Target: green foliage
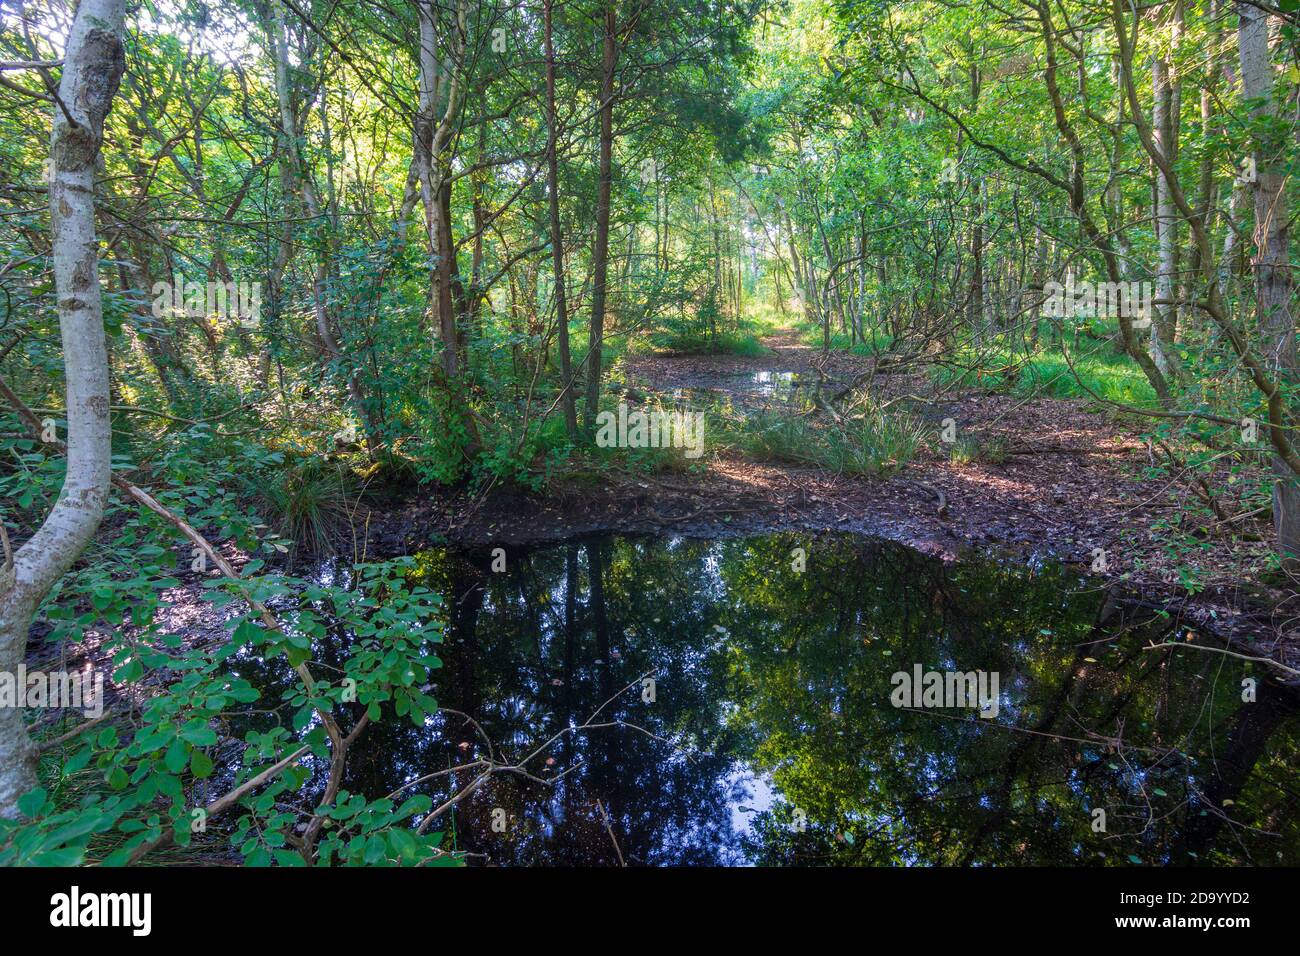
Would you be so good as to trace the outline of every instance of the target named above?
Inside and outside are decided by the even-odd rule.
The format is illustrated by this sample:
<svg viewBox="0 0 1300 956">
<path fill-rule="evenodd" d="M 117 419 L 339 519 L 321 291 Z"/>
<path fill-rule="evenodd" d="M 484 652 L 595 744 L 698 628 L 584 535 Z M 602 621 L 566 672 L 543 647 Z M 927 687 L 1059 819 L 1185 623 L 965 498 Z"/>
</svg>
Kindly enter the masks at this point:
<svg viewBox="0 0 1300 956">
<path fill-rule="evenodd" d="M 839 331 L 832 331 L 830 338 L 830 348 L 838 350 L 845 350 L 860 356 L 870 356 L 881 355 L 889 352 L 893 339 L 886 331 L 870 328 L 865 332 L 863 337 L 855 342 L 849 334 Z M 824 343 L 822 329 L 805 326 L 801 332 L 801 342 L 812 347 L 821 348 Z"/>
<path fill-rule="evenodd" d="M 753 320 L 736 316 L 729 317 L 723 312 L 717 288 L 711 285 L 696 308 L 687 308 L 664 320 L 660 328 L 650 334 L 649 339 L 655 349 L 665 352 L 727 354 L 749 357 L 756 357 L 768 353 L 759 340 L 761 326 Z"/>
<path fill-rule="evenodd" d="M 806 414 L 766 410 L 730 422 L 722 440 L 746 455 L 759 460 L 785 462 L 823 467 L 842 474 L 883 475 L 901 468 L 921 450 L 930 437 L 930 430 L 916 417 L 902 411 L 885 411 L 871 405 L 865 411 L 836 423 L 815 419 Z"/>
<path fill-rule="evenodd" d="M 161 564 L 172 528 L 118 504 L 118 535 L 48 601 L 49 640 L 78 640 L 92 628 L 112 635 L 99 646 L 115 684 L 141 701 L 134 721 L 115 713 L 43 754 L 40 789 L 23 798 L 24 821 L 0 821 L 0 864 L 73 865 L 85 862 L 120 865 L 138 848 L 170 835 L 179 851 L 218 852 L 223 837 L 251 864 L 299 865 L 307 860 L 292 844 L 297 828 L 317 811 L 309 796 L 314 776 L 303 761 L 287 767 L 240 800 L 233 828 L 194 826 L 215 782 L 224 790 L 252 777 L 303 747 L 326 766 L 332 748 L 316 715 L 322 712 L 379 722 L 401 720 L 420 727 L 438 708 L 425 689 L 440 662 L 433 649 L 441 639 L 440 598 L 426 588 L 409 582 L 412 559 L 357 565 L 349 583 L 325 584 L 262 572 L 261 559 L 248 561 L 239 579 L 207 579 L 204 594 L 213 608 L 233 611 L 214 643 L 202 643 L 162 626 L 163 589 L 177 584 Z M 330 829 L 312 862 L 368 863 L 417 864 L 438 856 L 439 833 L 409 833 L 409 818 L 428 806 L 410 800 L 400 808 L 380 799 L 355 808 L 355 820 Z M 252 527 L 248 519 L 226 512 L 231 502 L 209 490 L 196 495 L 160 490 L 157 497 L 206 521 L 237 521 L 226 532 Z M 294 668 L 312 662 L 332 631 L 351 635 L 336 681 L 317 680 L 311 688 L 292 677 Z M 286 674 L 277 700 L 240 673 L 249 654 Z M 244 609 L 249 599 L 275 605 L 284 630 L 269 630 L 259 614 Z M 86 603 L 69 599 L 69 594 L 87 595 Z"/>
<path fill-rule="evenodd" d="M 333 536 L 349 518 L 354 509 L 353 475 L 341 462 L 308 458 L 286 461 L 251 482 L 253 498 L 262 514 L 269 519 L 276 533 L 290 544 L 291 554 L 323 555 L 333 551 Z"/>
<path fill-rule="evenodd" d="M 1004 392 L 1024 397 L 1035 396 L 1096 400 L 1140 407 L 1157 407 L 1156 396 L 1150 384 L 1129 359 L 1106 344 L 1096 344 L 1089 348 L 1065 351 L 1044 342 L 1038 351 L 1014 352 L 1008 347 L 989 346 L 959 350 L 953 360 L 931 368 L 931 380 L 939 387 L 974 387 L 993 392 Z"/>
<path fill-rule="evenodd" d="M 0 864 L 119 863 L 169 833 L 183 852 L 233 853 L 252 865 L 308 862 L 295 844 L 304 825 L 323 820 L 312 863 L 447 863 L 438 834 L 414 832 L 428 798 L 341 792 L 325 807 L 319 771 L 332 754 L 325 716 L 424 728 L 438 706 L 428 692 L 443 607 L 403 561 L 329 566 L 319 579 L 294 578 L 284 556 L 326 553 L 379 468 L 397 486 L 544 488 L 552 475 L 701 468 L 674 449 L 603 449 L 566 433 L 558 399 L 567 385 L 583 406 L 592 347 L 603 369 L 597 404 L 609 410 L 627 376 L 621 360 L 640 349 L 758 357 L 764 332 L 794 322 L 805 345 L 907 359 L 936 385 L 1164 411 L 1138 428 L 1160 452 L 1146 477 L 1195 489 L 1178 515 L 1153 526 L 1179 585 L 1195 591 L 1205 526 L 1250 541 L 1271 516 L 1270 451 L 1243 444 L 1224 423 L 1264 419 L 1274 394 L 1290 427 L 1300 382 L 1261 386 L 1237 351 L 1276 354 L 1259 314 L 1256 272 L 1248 267 L 1255 209 L 1230 200 L 1242 156 L 1259 156 L 1294 203 L 1297 162 L 1288 114 L 1296 73 L 1296 26 L 1283 17 L 1272 55 L 1273 96 L 1246 102 L 1221 83 L 1230 27 L 1190 4 L 1177 45 L 1157 21 L 1135 33 L 1135 63 L 1166 55 L 1184 89 L 1173 171 L 1193 205 L 1215 214 L 1177 223 L 1180 249 L 1197 223 L 1216 256 L 1231 236 L 1237 251 L 1203 276 L 1182 262 L 1164 402 L 1144 367 L 1150 331 L 1121 348 L 1110 316 L 1043 321 L 1034 296 L 1054 276 L 1153 278 L 1159 259 L 1149 158 L 1131 116 L 1151 114 L 1152 89 L 1142 82 L 1135 111 L 1117 80 L 1115 25 L 1074 0 L 1052 15 L 1012 22 L 986 3 L 792 1 L 774 6 L 656 0 L 619 15 L 604 340 L 592 344 L 597 176 L 589 117 L 600 96 L 603 29 L 585 10 L 557 10 L 559 130 L 546 129 L 541 58 L 518 45 L 537 33 L 536 10 L 492 0 L 464 25 L 438 5 L 438 56 L 462 91 L 436 163 L 449 175 L 447 200 L 413 191 L 410 104 L 419 99 L 418 25 L 411 5 L 352 5 L 307 27 L 289 15 L 287 103 L 264 45 L 269 7 L 217 0 L 201 7 L 149 4 L 128 14 L 127 74 L 107 121 L 97 195 L 105 251 L 99 275 L 112 375 L 112 464 L 239 561 L 241 578 L 217 580 L 171 523 L 114 495 L 100 533 L 40 605 L 33 637 L 109 667 L 133 708 L 50 749 L 21 824 L 0 823 Z M 21 93 L 31 76 L 0 92 L 0 375 L 64 438 L 66 399 L 43 182 L 54 104 Z M 755 458 L 876 476 L 904 466 L 929 439 L 915 416 L 866 404 L 840 420 L 788 410 L 716 416 L 721 444 Z M 65 463 L 8 412 L 0 418 L 0 520 L 16 542 L 30 539 L 61 492 Z M 248 324 L 154 307 L 154 283 L 226 279 L 264 284 L 263 313 Z M 57 59 L 63 13 L 36 6 L 23 30 L 0 20 L 3 60 Z M 218 834 L 191 831 L 193 810 L 304 747 L 308 754 L 245 797 Z M 185 576 L 200 575 L 219 625 L 182 634 L 166 621 Z M 821 794 L 796 761 L 800 740 L 776 740 L 768 754 L 796 793 Z M 554 251 L 566 278 L 572 382 L 562 382 Z M 951 452 L 957 462 L 1005 462 L 1004 440 L 966 436 Z M 559 236 L 552 236 L 544 158 L 554 132 Z M 264 601 L 286 626 L 270 628 L 248 601 Z M 1209 123 L 1189 89 L 1215 91 Z M 355 65 L 392 80 L 386 96 Z M 1061 105 L 1048 94 L 1049 78 L 1065 85 Z M 1082 22 L 1087 42 L 1058 31 Z M 321 664 L 312 684 L 295 668 Z"/>
</svg>

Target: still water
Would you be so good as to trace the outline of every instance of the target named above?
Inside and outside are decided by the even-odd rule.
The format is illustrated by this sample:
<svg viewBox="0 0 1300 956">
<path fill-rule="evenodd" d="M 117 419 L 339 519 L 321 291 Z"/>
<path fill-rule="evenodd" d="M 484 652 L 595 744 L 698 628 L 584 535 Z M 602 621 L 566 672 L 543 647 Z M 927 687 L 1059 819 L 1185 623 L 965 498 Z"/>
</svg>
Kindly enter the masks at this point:
<svg viewBox="0 0 1300 956">
<path fill-rule="evenodd" d="M 528 772 L 492 774 L 447 820 L 444 848 L 465 851 L 470 864 L 563 865 L 1035 865 L 1300 864 L 1296 699 L 1250 663 L 1201 650 L 1144 650 L 1148 643 L 1187 639 L 1189 629 L 1164 616 L 1136 609 L 1075 572 L 974 560 L 948 564 L 899 545 L 850 536 L 777 534 L 729 541 L 605 536 L 506 555 L 505 570 L 493 571 L 492 556 L 435 549 L 417 555 L 417 576 L 443 594 L 447 622 L 433 694 L 445 710 L 423 728 L 389 720 L 369 728 L 351 758 L 347 789 L 377 798 L 420 776 L 489 755 Z M 893 674 L 923 671 L 981 671 L 999 678 L 996 717 L 957 707 L 895 707 Z M 419 787 L 438 803 L 473 780 L 459 771 Z M 1255 701 L 1244 701 L 1242 680 L 1256 679 Z"/>
</svg>

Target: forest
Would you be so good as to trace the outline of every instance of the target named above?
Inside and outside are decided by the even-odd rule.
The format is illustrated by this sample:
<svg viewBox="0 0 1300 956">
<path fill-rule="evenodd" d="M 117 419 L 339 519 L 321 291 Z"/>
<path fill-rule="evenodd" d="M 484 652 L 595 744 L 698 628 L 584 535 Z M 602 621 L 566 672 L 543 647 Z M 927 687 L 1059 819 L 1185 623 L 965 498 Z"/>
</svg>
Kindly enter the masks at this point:
<svg viewBox="0 0 1300 956">
<path fill-rule="evenodd" d="M 1300 0 L 4 0 L 0 28 L 0 864 L 10 866 L 1300 866 L 1300 374 L 1293 232 L 1300 167 Z"/>
</svg>

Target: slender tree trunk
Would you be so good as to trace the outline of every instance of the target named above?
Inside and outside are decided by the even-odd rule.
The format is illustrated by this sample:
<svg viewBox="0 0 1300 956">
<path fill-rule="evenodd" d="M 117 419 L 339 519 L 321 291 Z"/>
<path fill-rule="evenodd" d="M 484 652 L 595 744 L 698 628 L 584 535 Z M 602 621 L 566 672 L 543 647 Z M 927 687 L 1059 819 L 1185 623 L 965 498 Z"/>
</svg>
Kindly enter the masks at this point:
<svg viewBox="0 0 1300 956">
<path fill-rule="evenodd" d="M 0 669 L 13 674 L 24 661 L 31 618 L 43 598 L 91 540 L 103 516 L 110 483 L 111 438 L 109 369 L 102 313 L 94 203 L 95 167 L 102 143 L 103 125 L 124 71 L 123 0 L 81 0 L 69 37 L 58 96 L 71 115 L 72 123 L 59 106 L 54 107 L 49 186 L 53 269 L 64 359 L 68 427 L 66 476 L 60 496 L 41 527 L 0 570 Z M 36 784 L 36 761 L 21 707 L 0 707 L 0 817 L 17 817 L 17 799 Z"/>
<path fill-rule="evenodd" d="M 716 308 L 709 311 L 709 345 L 713 346 L 716 335 L 716 317 L 723 312 L 725 301 L 723 287 L 723 255 L 720 224 L 718 215 L 715 191 L 711 180 L 709 186 L 709 212 L 713 251 L 713 291 L 712 298 Z"/>
<path fill-rule="evenodd" d="M 270 41 L 274 59 L 276 93 L 278 101 L 283 145 L 283 159 L 290 167 L 306 214 L 316 229 L 327 227 L 313 181 L 301 151 L 290 78 L 286 31 L 281 6 L 284 0 L 274 0 L 271 4 Z M 347 367 L 345 371 L 347 388 L 365 432 L 365 441 L 368 453 L 373 459 L 381 449 L 377 422 L 353 362 L 344 356 L 340 343 L 331 322 L 326 301 L 329 276 L 328 259 L 328 241 L 321 243 L 326 252 L 314 252 L 313 309 L 316 331 L 330 361 Z"/>
<path fill-rule="evenodd" d="M 434 211 L 438 253 L 436 267 L 437 272 L 436 295 L 440 333 L 444 345 L 443 364 L 449 381 L 455 380 L 463 370 L 465 354 L 463 339 L 458 320 L 458 302 L 464 297 L 458 294 L 460 282 L 456 259 L 455 241 L 451 221 L 451 183 L 448 177 L 439 176 Z M 442 160 L 435 156 L 434 164 Z"/>
<path fill-rule="evenodd" d="M 1281 389 L 1295 385 L 1297 377 L 1296 329 L 1290 303 L 1292 292 L 1289 256 L 1289 213 L 1285 189 L 1288 143 L 1256 139 L 1254 153 L 1255 175 L 1252 187 L 1255 214 L 1253 270 L 1255 274 L 1257 319 L 1263 358 Z M 1267 14 L 1248 2 L 1237 3 L 1239 19 L 1238 39 L 1243 97 L 1254 104 L 1250 114 L 1257 122 L 1277 115 L 1273 98 L 1273 70 L 1269 50 Z M 1275 454 L 1273 461 L 1275 479 L 1273 499 L 1274 525 L 1280 554 L 1292 565 L 1300 558 L 1300 485 L 1285 461 Z"/>
<path fill-rule="evenodd" d="M 970 249 L 972 260 L 972 273 L 969 302 L 969 320 L 977 342 L 983 341 L 985 330 L 985 276 L 983 222 L 983 183 L 973 190 L 974 207 L 972 217 L 974 221 L 971 228 Z M 981 91 L 981 78 L 978 66 L 971 66 L 970 72 L 971 112 L 977 112 L 979 104 Z"/>
<path fill-rule="evenodd" d="M 1174 304 L 1178 249 L 1177 238 L 1178 218 L 1167 177 L 1156 167 L 1155 172 L 1155 221 L 1159 259 L 1155 295 L 1156 302 L 1151 329 L 1150 354 L 1160 373 L 1168 379 L 1176 379 L 1178 372 L 1175 344 L 1178 310 Z M 1179 95 L 1178 82 L 1174 77 L 1172 64 L 1156 54 L 1152 63 L 1153 101 L 1152 129 L 1157 149 L 1172 163 L 1176 158 Z M 1172 31 L 1176 37 L 1178 33 L 1178 13 L 1175 11 Z"/>
<path fill-rule="evenodd" d="M 576 443 L 578 432 L 573 386 L 573 377 L 565 280 L 563 240 L 558 193 L 558 119 L 556 105 L 556 74 L 553 38 L 553 0 L 545 0 L 543 4 L 548 136 L 547 145 L 549 211 L 561 382 L 561 404 L 569 440 Z"/>
<path fill-rule="evenodd" d="M 1069 145 L 1072 159 L 1069 179 L 1060 183 L 1067 188 L 1071 210 L 1087 238 L 1099 251 L 1106 268 L 1107 280 L 1113 282 L 1122 282 L 1119 260 L 1109 234 L 1101 229 L 1090 211 L 1087 201 L 1085 146 L 1070 119 L 1057 78 L 1057 40 L 1049 5 L 1036 8 L 1042 25 L 1047 64 L 1044 74 L 1057 128 Z M 1130 317 L 1119 310 L 1118 323 L 1125 350 L 1141 368 L 1163 406 L 1172 406 L 1172 393 L 1167 379 L 1139 343 Z M 1120 77 L 1125 91 L 1131 101 L 1136 102 L 1131 54 L 1121 47 Z M 1130 114 L 1136 124 L 1137 118 L 1134 107 Z M 1143 119 L 1142 128 L 1150 127 Z M 1116 13 L 1118 26 L 1123 24 Z M 1114 7 L 1120 0 L 1113 0 Z"/>
<path fill-rule="evenodd" d="M 450 209 L 451 187 L 448 151 L 451 147 L 454 121 L 460 105 L 461 76 L 454 66 L 454 55 L 466 28 L 464 4 L 456 3 L 457 22 L 449 35 L 454 49 L 449 57 L 453 64 L 446 82 L 446 105 L 440 118 L 436 109 L 443 94 L 436 6 L 431 0 L 421 0 L 417 8 L 420 32 L 420 91 L 415 150 L 432 261 L 430 299 L 442 348 L 441 359 L 444 374 L 449 383 L 459 377 L 463 347 L 458 331 L 456 286 L 459 281 Z"/>
<path fill-rule="evenodd" d="M 802 262 L 798 253 L 797 238 L 790 215 L 787 210 L 784 216 L 786 231 L 789 237 L 789 242 L 793 272 L 793 280 L 796 303 L 802 315 L 806 318 L 808 305 L 812 298 L 808 282 L 804 275 Z"/>
<path fill-rule="evenodd" d="M 604 19 L 603 57 L 600 95 L 599 176 L 593 256 L 593 275 L 585 422 L 587 428 L 594 428 L 598 408 L 602 371 L 602 355 L 607 289 L 612 173 L 614 79 L 617 60 L 616 29 L 616 12 L 614 0 L 609 0 Z"/>
<path fill-rule="evenodd" d="M 1210 39 L 1204 54 L 1204 84 L 1201 89 L 1200 110 L 1202 136 L 1209 136 L 1215 124 L 1215 102 L 1217 97 L 1218 59 L 1221 43 L 1220 15 L 1217 0 L 1209 0 L 1206 13 Z M 1212 150 L 1204 149 L 1199 166 L 1196 215 L 1201 231 L 1212 235 L 1218 188 L 1215 176 L 1215 156 Z M 1194 277 L 1203 273 L 1200 248 L 1193 228 L 1189 241 L 1189 274 Z M 1187 334 L 1187 323 L 1195 313 L 1189 310 L 1184 322 L 1180 322 L 1180 336 Z"/>
</svg>

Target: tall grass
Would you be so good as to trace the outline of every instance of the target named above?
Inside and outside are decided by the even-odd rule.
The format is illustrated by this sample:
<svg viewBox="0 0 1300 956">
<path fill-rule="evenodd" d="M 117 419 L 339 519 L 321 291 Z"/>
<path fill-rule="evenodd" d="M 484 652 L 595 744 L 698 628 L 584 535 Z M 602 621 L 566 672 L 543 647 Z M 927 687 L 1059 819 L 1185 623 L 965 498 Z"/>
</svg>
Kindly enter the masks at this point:
<svg viewBox="0 0 1300 956">
<path fill-rule="evenodd" d="M 982 350 L 978 353 L 963 351 L 952 365 L 936 366 L 931 373 L 932 382 L 943 387 L 958 384 L 1022 396 L 1038 395 L 1056 398 L 1097 398 L 1124 404 L 1150 406 L 1156 404 L 1156 395 L 1141 370 L 1128 356 L 1116 354 L 1108 348 L 1095 348 L 1089 351 L 1071 352 L 1068 360 L 1063 352 L 1056 350 L 1042 352 L 1026 360 L 1003 349 Z"/>
<path fill-rule="evenodd" d="M 258 509 L 265 515 L 279 536 L 293 542 L 290 557 L 291 561 L 302 554 L 317 555 L 332 553 L 334 534 L 346 521 L 350 512 L 353 475 L 342 463 L 318 459 L 308 459 L 296 462 L 287 462 L 283 468 L 253 480 L 253 496 Z"/>
<path fill-rule="evenodd" d="M 918 418 L 901 410 L 888 412 L 872 407 L 837 424 L 792 413 L 767 410 L 741 420 L 729 422 L 725 443 L 747 457 L 761 461 L 789 462 L 823 468 L 844 474 L 883 475 L 900 468 L 914 457 L 930 437 L 930 429 Z"/>
<path fill-rule="evenodd" d="M 859 356 L 872 356 L 887 352 L 894 341 L 890 335 L 882 331 L 867 329 L 865 341 L 853 342 L 849 334 L 841 331 L 832 331 L 830 338 L 830 346 L 833 350 L 846 351 Z M 801 330 L 800 340 L 803 344 L 820 349 L 824 343 L 823 330 L 817 326 L 806 326 Z"/>
</svg>

